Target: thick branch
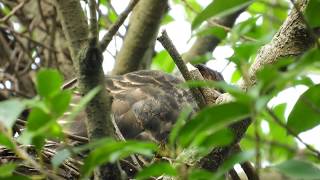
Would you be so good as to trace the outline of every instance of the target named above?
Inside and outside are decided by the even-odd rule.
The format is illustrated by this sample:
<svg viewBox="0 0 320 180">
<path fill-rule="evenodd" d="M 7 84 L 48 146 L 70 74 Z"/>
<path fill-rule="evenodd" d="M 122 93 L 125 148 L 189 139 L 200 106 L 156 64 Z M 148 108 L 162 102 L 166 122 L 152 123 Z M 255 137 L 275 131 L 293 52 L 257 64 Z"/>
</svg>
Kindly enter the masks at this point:
<svg viewBox="0 0 320 180">
<path fill-rule="evenodd" d="M 76 57 L 80 50 L 83 45 L 87 42 L 88 38 L 88 25 L 86 21 L 86 18 L 83 12 L 80 4 L 78 0 L 56 0 L 56 6 L 63 29 L 65 35 L 67 40 L 73 61 L 75 61 Z"/>
<path fill-rule="evenodd" d="M 98 139 L 107 136 L 115 138 L 116 136 L 111 117 L 111 96 L 104 90 L 105 84 L 104 73 L 102 67 L 102 63 L 103 57 L 96 39 L 97 31 L 94 17 L 91 21 L 91 34 L 92 38 L 89 42 L 88 35 L 88 26 L 80 5 L 80 2 L 76 0 L 56 0 L 57 8 L 61 19 L 64 32 L 70 45 L 70 49 L 73 54 L 74 67 L 77 69 L 79 86 L 81 94 L 86 94 L 94 88 L 98 86 L 102 89 L 88 104 L 86 108 L 87 119 L 86 120 L 86 124 L 88 135 L 90 141 Z M 116 164 L 107 164 L 101 166 L 95 170 L 95 179 L 120 179 L 121 174 Z M 95 16 L 95 2 L 91 0 L 91 16 Z M 72 17 L 76 18 L 78 19 L 72 19 Z M 70 27 L 74 25 L 76 27 Z"/>
<path fill-rule="evenodd" d="M 131 18 L 130 25 L 121 49 L 117 57 L 115 66 L 111 74 L 119 75 L 138 70 L 144 56 L 149 47 L 153 44 L 156 38 L 161 20 L 161 19 L 166 11 L 168 5 L 166 0 L 140 0 Z"/>
<path fill-rule="evenodd" d="M 299 6 L 300 10 L 298 12 L 294 7 L 288 16 L 288 17 L 279 30 L 274 36 L 271 42 L 262 47 L 259 52 L 253 64 L 251 65 L 249 73 L 250 82 L 246 82 L 247 84 L 243 83 L 242 86 L 244 88 L 252 86 L 256 81 L 256 73 L 266 65 L 269 64 L 274 64 L 280 57 L 296 56 L 300 55 L 310 48 L 310 47 L 314 45 L 315 41 L 313 38 L 312 34 L 310 34 L 304 21 L 299 12 L 304 10 L 307 4 L 307 0 L 300 0 Z"/>
<path fill-rule="evenodd" d="M 213 51 L 221 41 L 222 39 L 214 35 L 204 35 L 206 36 L 201 36 L 197 38 L 195 42 L 192 46 L 187 52 L 183 54 L 183 58 L 186 62 L 190 62 L 196 57 L 204 55 Z M 214 22 L 220 25 L 230 28 L 234 25 L 234 23 L 237 18 L 245 9 L 246 8 L 244 8 L 229 15 L 218 19 L 216 20 L 213 19 Z M 207 28 L 213 28 L 216 26 L 212 23 L 207 24 Z"/>
<path fill-rule="evenodd" d="M 158 36 L 158 41 L 160 41 L 163 46 L 168 52 L 172 58 L 178 68 L 185 80 L 186 81 L 196 80 L 197 79 L 193 78 L 188 69 L 182 58 L 175 47 L 165 31 L 164 30 L 159 38 Z M 199 88 L 192 88 L 190 89 L 197 103 L 200 108 L 203 108 L 206 104 L 205 100 Z"/>
</svg>

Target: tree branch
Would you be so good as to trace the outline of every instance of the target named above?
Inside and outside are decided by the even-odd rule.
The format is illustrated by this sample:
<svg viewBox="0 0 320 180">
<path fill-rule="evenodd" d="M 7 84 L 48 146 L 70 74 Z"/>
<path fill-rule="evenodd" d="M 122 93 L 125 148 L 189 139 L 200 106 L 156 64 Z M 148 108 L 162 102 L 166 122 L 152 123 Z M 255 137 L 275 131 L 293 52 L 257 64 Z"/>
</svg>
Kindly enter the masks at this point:
<svg viewBox="0 0 320 180">
<path fill-rule="evenodd" d="M 130 72 L 138 70 L 142 62 L 147 51 L 153 44 L 156 39 L 161 20 L 168 7 L 167 0 L 141 0 L 138 4 L 130 19 L 130 23 L 129 28 L 127 32 L 121 49 L 116 59 L 115 66 L 111 74 L 117 75 L 121 75 Z"/>
<path fill-rule="evenodd" d="M 168 52 L 177 66 L 183 77 L 184 77 L 185 81 L 195 80 L 190 73 L 187 67 L 177 50 L 168 36 L 165 30 L 163 30 L 161 36 L 157 38 Z M 191 91 L 197 103 L 200 108 L 203 108 L 206 104 L 205 100 L 199 88 L 190 88 Z"/>
<path fill-rule="evenodd" d="M 250 82 L 241 82 L 240 85 L 244 90 L 254 85 L 256 81 L 256 73 L 266 65 L 275 63 L 281 57 L 291 56 L 295 56 L 300 55 L 309 49 L 313 45 L 315 41 L 309 33 L 306 26 L 296 10 L 297 9 L 292 9 L 291 12 L 279 30 L 275 35 L 270 43 L 261 48 L 254 62 L 251 66 L 249 74 Z M 245 133 L 247 129 L 251 123 L 251 119 L 246 119 L 231 125 L 231 128 L 235 134 L 236 140 L 229 146 L 221 148 L 216 148 L 204 158 L 201 161 L 199 165 L 204 168 L 211 170 L 216 170 L 230 154 L 230 150 L 239 142 Z M 301 0 L 300 3 L 301 3 L 300 10 L 303 11 L 308 1 L 306 0 Z"/>
<path fill-rule="evenodd" d="M 222 40 L 222 39 L 214 35 L 204 35 L 206 36 L 201 36 L 197 38 L 195 42 L 192 46 L 187 52 L 182 55 L 184 60 L 187 62 L 191 62 L 196 57 L 204 55 L 213 51 Z M 210 20 L 206 28 L 210 28 L 219 27 L 218 25 L 221 25 L 225 27 L 231 28 L 234 24 L 234 23 L 237 18 L 246 8 L 244 8 L 224 17 L 214 20 L 215 19 Z M 210 23 L 210 22 L 214 22 L 215 23 Z"/>
<path fill-rule="evenodd" d="M 125 10 L 119 15 L 117 21 L 112 25 L 108 31 L 108 33 L 104 36 L 100 42 L 99 46 L 101 51 L 104 52 L 107 47 L 111 41 L 113 37 L 117 32 L 121 25 L 122 25 L 129 14 L 133 9 L 135 6 L 139 1 L 140 0 L 131 0 L 129 4 Z"/>
</svg>

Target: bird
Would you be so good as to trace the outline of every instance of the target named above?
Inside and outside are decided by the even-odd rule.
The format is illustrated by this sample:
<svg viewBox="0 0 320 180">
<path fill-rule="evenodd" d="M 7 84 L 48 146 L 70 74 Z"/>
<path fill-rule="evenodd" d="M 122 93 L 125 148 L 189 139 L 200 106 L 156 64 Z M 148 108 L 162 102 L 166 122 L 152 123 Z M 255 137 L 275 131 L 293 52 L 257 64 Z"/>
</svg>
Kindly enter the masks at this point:
<svg viewBox="0 0 320 180">
<path fill-rule="evenodd" d="M 182 78 L 156 70 L 140 70 L 121 75 L 109 75 L 105 76 L 106 89 L 113 98 L 112 107 L 113 116 L 118 127 L 121 133 L 125 139 L 134 139 L 152 141 L 158 143 L 167 141 L 168 136 L 182 109 L 187 106 L 192 107 L 192 114 L 199 110 L 198 106 L 189 89 L 177 86 L 185 81 Z M 66 131 L 68 133 L 80 136 L 87 136 L 83 113 L 67 126 L 62 127 L 68 127 Z M 221 74 L 203 65 L 196 65 L 205 80 L 223 81 L 224 80 Z M 75 102 L 79 101 L 80 97 L 76 96 L 73 101 Z"/>
</svg>

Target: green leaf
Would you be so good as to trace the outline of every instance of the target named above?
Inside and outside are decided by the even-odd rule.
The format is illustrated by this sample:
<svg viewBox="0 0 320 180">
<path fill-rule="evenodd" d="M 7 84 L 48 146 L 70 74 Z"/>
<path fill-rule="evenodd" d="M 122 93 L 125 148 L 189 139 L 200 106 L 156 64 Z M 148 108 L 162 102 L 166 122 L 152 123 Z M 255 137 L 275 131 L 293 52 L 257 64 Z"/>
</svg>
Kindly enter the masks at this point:
<svg viewBox="0 0 320 180">
<path fill-rule="evenodd" d="M 258 48 L 259 48 L 261 44 L 258 42 L 245 42 L 247 43 L 236 44 L 234 48 L 233 47 L 234 52 L 233 56 L 230 59 L 231 61 L 240 66 L 241 66 L 241 63 L 246 62 L 248 62 L 251 56 L 252 56 L 256 53 Z"/>
<path fill-rule="evenodd" d="M 231 143 L 234 139 L 234 134 L 230 129 L 224 128 L 226 129 L 222 129 L 214 133 L 206 134 L 207 133 L 202 133 L 200 132 L 194 139 L 192 143 L 192 146 L 195 146 L 206 149 L 211 151 L 211 149 L 215 147 L 219 147 L 227 145 Z"/>
<path fill-rule="evenodd" d="M 173 176 L 178 176 L 177 171 L 173 166 L 166 162 L 160 162 L 152 164 L 149 166 L 144 168 L 137 174 L 136 179 L 139 180 L 148 179 L 151 177 L 157 177 L 162 175 Z"/>
<path fill-rule="evenodd" d="M 107 15 L 109 20 L 113 23 L 117 20 L 118 17 L 115 11 L 110 8 L 108 8 L 108 14 Z"/>
<path fill-rule="evenodd" d="M 308 130 L 320 124 L 320 94 L 319 96 L 320 89 L 320 85 L 315 85 L 307 90 L 306 92 L 301 95 L 295 105 L 288 118 L 288 124 L 287 122 L 288 127 L 292 129 L 295 133 L 300 133 L 304 131 Z"/>
<path fill-rule="evenodd" d="M 51 121 L 51 116 L 47 113 L 42 110 L 42 109 L 36 107 L 32 109 L 31 112 L 28 117 L 27 122 L 27 127 L 29 131 L 35 131 L 44 126 Z"/>
<path fill-rule="evenodd" d="M 275 142 L 282 143 L 289 146 L 290 147 L 294 148 L 296 144 L 296 143 L 293 137 L 287 135 L 287 130 L 282 127 L 278 125 L 270 115 L 266 113 L 266 117 L 264 117 L 268 120 L 269 126 L 270 131 L 267 136 L 268 138 L 271 142 Z M 277 144 L 271 144 L 273 143 L 267 145 L 271 146 L 270 147 L 269 154 L 269 158 L 271 161 L 273 160 L 277 161 L 281 160 L 285 160 L 289 158 L 293 155 L 293 152 L 282 146 L 277 146 Z M 286 121 L 285 115 L 286 105 L 284 102 L 283 104 L 279 104 L 276 106 L 272 108 L 272 110 L 277 116 L 282 123 L 285 123 Z"/>
<path fill-rule="evenodd" d="M 9 129 L 12 128 L 12 127 L 19 116 L 25 108 L 25 104 L 20 101 L 17 99 L 12 99 L 8 100 L 0 102 L 0 123 L 2 123 L 5 127 Z"/>
<path fill-rule="evenodd" d="M 207 27 L 203 30 L 200 31 L 196 34 L 199 36 L 204 36 L 211 35 L 216 37 L 220 39 L 220 40 L 224 39 L 227 35 L 228 31 L 225 29 L 221 27 L 217 27 L 215 26 L 213 27 Z"/>
<path fill-rule="evenodd" d="M 1 177 L 1 180 L 32 180 L 30 178 L 26 176 L 22 176 L 14 175 L 15 176 Z"/>
<path fill-rule="evenodd" d="M 13 172 L 17 166 L 15 163 L 13 163 L 9 162 L 9 163 L 4 164 L 0 166 L 0 173 L 1 171 L 0 175 L 0 179 L 4 178 L 2 177 L 7 177 L 12 175 L 13 173 Z"/>
<path fill-rule="evenodd" d="M 59 117 L 68 109 L 71 98 L 71 91 L 62 91 L 52 97 L 49 101 L 50 107 L 51 112 L 55 114 L 55 117 Z"/>
<path fill-rule="evenodd" d="M 157 54 L 154 58 L 152 62 L 152 69 L 155 69 L 164 71 L 169 73 L 173 71 L 175 66 L 175 65 L 171 57 L 167 51 L 163 50 L 158 53 Z"/>
<path fill-rule="evenodd" d="M 170 23 L 170 22 L 174 21 L 173 17 L 168 14 L 167 13 L 163 19 L 162 18 L 161 25 L 165 25 Z"/>
<path fill-rule="evenodd" d="M 196 114 L 194 118 L 186 123 L 181 129 L 178 138 L 178 142 L 184 147 L 188 146 L 195 138 L 198 134 L 203 133 L 208 133 L 208 135 L 218 131 L 219 130 L 226 127 L 230 124 L 237 121 L 245 118 L 249 116 L 250 110 L 247 105 L 237 102 L 232 102 L 224 104 L 207 107 L 202 110 Z"/>
<path fill-rule="evenodd" d="M 214 178 L 214 174 L 208 171 L 201 169 L 193 169 L 190 173 L 188 177 L 188 180 L 201 180 L 212 179 Z"/>
<path fill-rule="evenodd" d="M 308 162 L 300 160 L 288 160 L 272 167 L 285 175 L 295 178 L 302 179 L 320 179 L 320 169 L 318 168 L 314 165 Z"/>
<path fill-rule="evenodd" d="M 192 23 L 192 29 L 194 29 L 200 25 L 203 22 L 209 18 L 219 16 L 225 16 L 243 8 L 246 6 L 247 6 L 253 2 L 254 1 L 242 0 L 215 0 L 207 6 L 203 11 L 198 14 Z"/>
<path fill-rule="evenodd" d="M 74 106 L 76 107 L 72 109 L 71 114 L 67 117 L 66 121 L 72 121 L 85 107 L 91 100 L 92 99 L 96 96 L 101 89 L 101 88 L 102 87 L 98 86 L 96 87 L 89 92 L 82 98 L 81 99 L 77 106 Z"/>
<path fill-rule="evenodd" d="M 12 149 L 14 146 L 11 140 L 6 136 L 0 132 L 0 145 L 2 145 L 9 149 Z"/>
<path fill-rule="evenodd" d="M 235 83 L 241 79 L 241 72 L 240 71 L 236 69 L 232 74 L 231 81 L 231 83 Z"/>
<path fill-rule="evenodd" d="M 56 168 L 60 166 L 60 164 L 61 164 L 68 158 L 71 156 L 71 152 L 67 149 L 63 149 L 63 150 L 58 151 L 51 160 L 51 163 L 55 169 Z"/>
<path fill-rule="evenodd" d="M 320 5 L 320 0 L 310 0 L 308 3 L 307 7 L 305 11 L 305 17 L 311 27 L 312 28 L 319 27 L 320 25 L 320 19 L 317 17 L 320 17 L 320 13 L 319 9 Z"/>
<path fill-rule="evenodd" d="M 48 69 L 44 70 L 38 71 L 37 78 L 36 88 L 40 96 L 48 98 L 49 97 L 60 91 L 60 88 L 63 82 L 63 78 L 61 74 L 56 70 L 50 69 Z"/>
<path fill-rule="evenodd" d="M 111 139 L 106 139 L 104 144 L 92 150 L 89 155 L 88 155 L 84 161 L 84 164 L 81 169 L 82 174 L 84 177 L 88 177 L 96 166 L 98 166 L 107 162 L 111 162 L 112 163 L 119 159 L 124 158 L 132 154 L 141 154 L 146 156 L 150 156 L 154 153 L 153 152 L 157 150 L 157 146 L 155 144 L 151 143 L 135 141 L 128 141 L 124 142 L 124 141 L 119 142 Z"/>
<path fill-rule="evenodd" d="M 177 121 L 176 122 L 170 133 L 169 138 L 169 143 L 173 148 L 176 138 L 177 137 L 180 130 L 186 122 L 186 121 L 191 114 L 192 112 L 192 108 L 189 106 L 184 108 L 183 107 L 182 111 L 181 111 Z"/>
</svg>

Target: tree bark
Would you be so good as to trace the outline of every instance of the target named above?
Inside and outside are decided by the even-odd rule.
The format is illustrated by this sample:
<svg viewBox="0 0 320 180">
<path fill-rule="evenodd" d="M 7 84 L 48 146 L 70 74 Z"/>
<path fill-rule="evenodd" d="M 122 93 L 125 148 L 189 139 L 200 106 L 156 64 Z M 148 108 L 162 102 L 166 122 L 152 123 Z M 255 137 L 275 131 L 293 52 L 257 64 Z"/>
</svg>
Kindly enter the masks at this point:
<svg viewBox="0 0 320 180">
<path fill-rule="evenodd" d="M 168 7 L 167 0 L 140 0 L 135 9 L 130 20 L 130 25 L 121 49 L 116 59 L 116 63 L 114 68 L 111 74 L 117 75 L 121 75 L 130 72 L 138 70 L 141 65 L 143 61 L 144 57 L 148 51 L 153 45 L 155 41 L 162 18 Z"/>
<path fill-rule="evenodd" d="M 79 1 L 77 0 L 56 0 L 56 4 L 62 24 L 64 32 L 68 42 L 75 68 L 78 74 L 78 79 L 80 91 L 83 95 L 86 94 L 94 88 L 100 85 L 101 89 L 97 95 L 90 101 L 86 107 L 87 120 L 86 122 L 89 140 L 92 141 L 104 137 L 116 137 L 111 117 L 111 98 L 107 91 L 105 91 L 105 84 L 104 73 L 102 67 L 103 56 L 95 39 L 90 41 L 88 38 L 89 32 L 87 23 Z M 121 179 L 121 174 L 116 164 L 107 164 L 101 166 L 94 171 L 95 179 Z"/>
</svg>

